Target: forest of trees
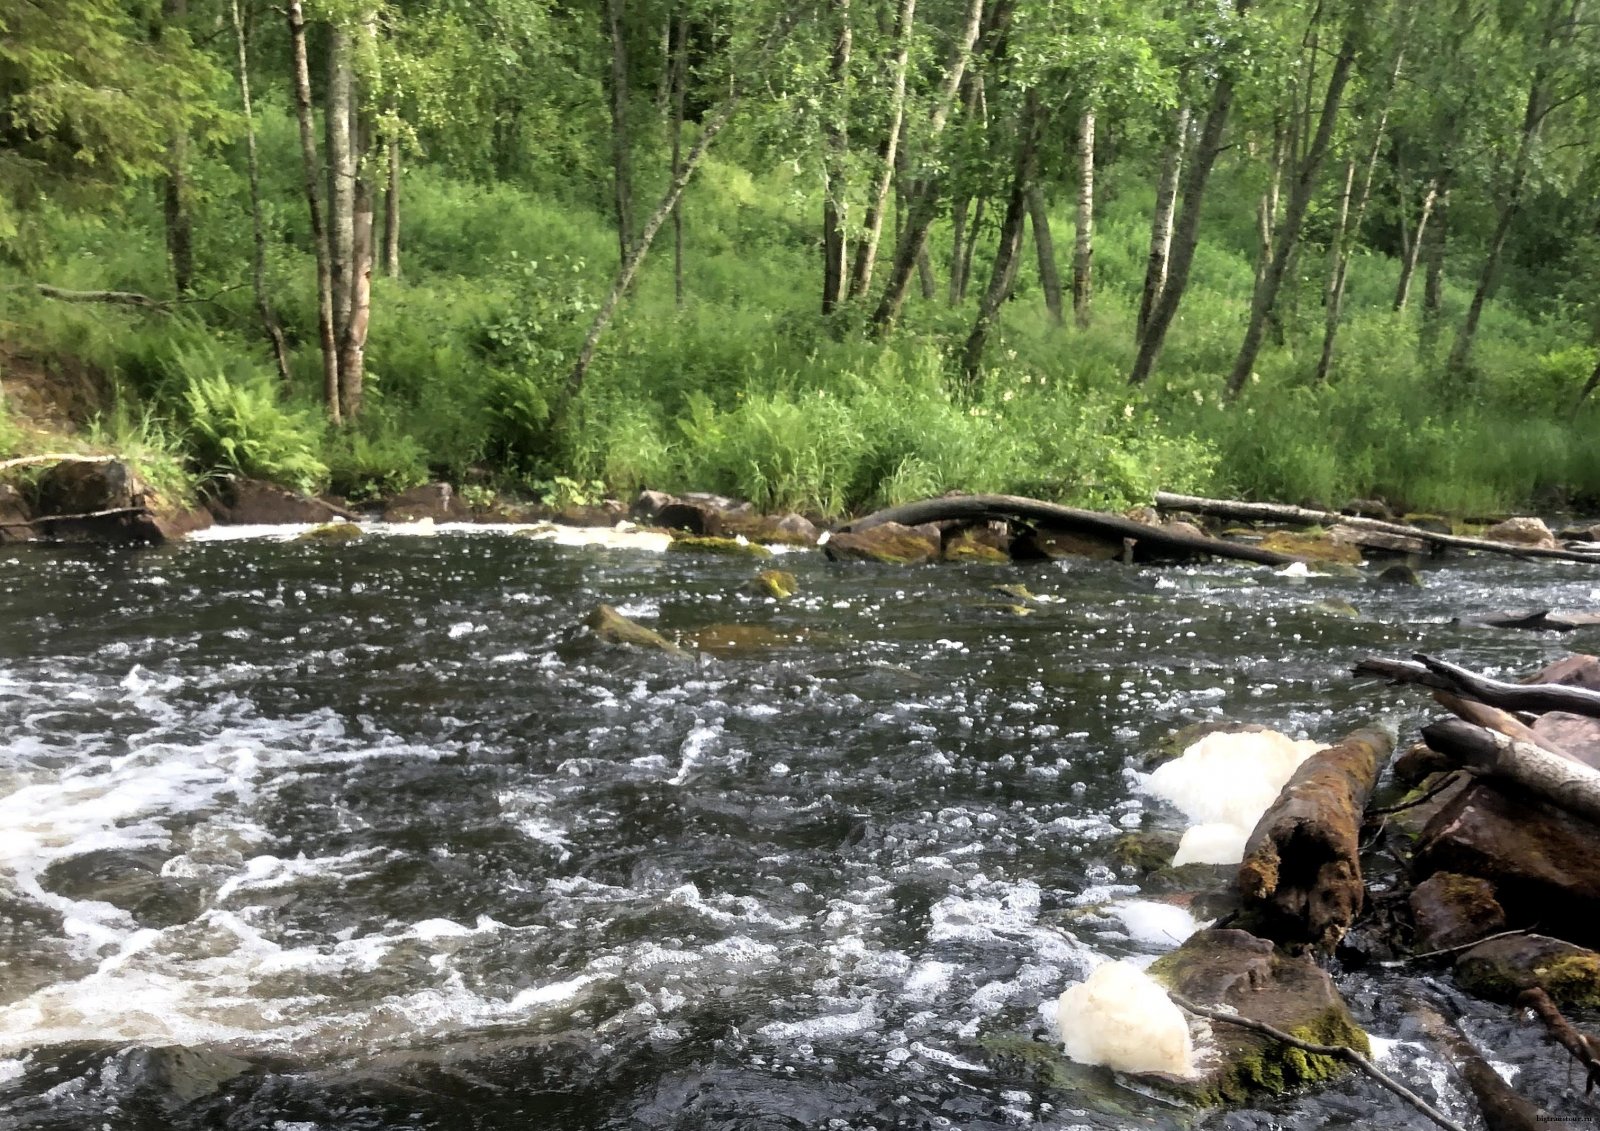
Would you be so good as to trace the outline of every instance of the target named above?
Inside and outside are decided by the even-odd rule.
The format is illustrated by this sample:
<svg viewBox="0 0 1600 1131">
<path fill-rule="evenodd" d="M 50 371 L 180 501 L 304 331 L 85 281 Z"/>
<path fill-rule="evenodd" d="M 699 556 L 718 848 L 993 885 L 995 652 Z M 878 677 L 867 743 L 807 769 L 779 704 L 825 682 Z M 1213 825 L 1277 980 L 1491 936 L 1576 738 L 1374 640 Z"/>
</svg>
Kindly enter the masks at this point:
<svg viewBox="0 0 1600 1131">
<path fill-rule="evenodd" d="M 1356 493 L 1457 513 L 1600 499 L 1592 397 L 1600 372 L 1600 10 L 1582 0 L 811 0 L 807 4 L 668 0 L 26 0 L 0 12 L 0 367 L 102 374 L 115 393 L 91 428 L 98 442 L 150 450 L 192 479 L 235 470 L 362 497 L 441 475 L 480 487 L 565 493 L 699 487 L 826 513 L 947 490 L 1007 490 L 1108 506 L 1135 503 L 1159 486 L 1338 504 Z M 0 405 L 0 455 L 30 441 Z"/>
</svg>

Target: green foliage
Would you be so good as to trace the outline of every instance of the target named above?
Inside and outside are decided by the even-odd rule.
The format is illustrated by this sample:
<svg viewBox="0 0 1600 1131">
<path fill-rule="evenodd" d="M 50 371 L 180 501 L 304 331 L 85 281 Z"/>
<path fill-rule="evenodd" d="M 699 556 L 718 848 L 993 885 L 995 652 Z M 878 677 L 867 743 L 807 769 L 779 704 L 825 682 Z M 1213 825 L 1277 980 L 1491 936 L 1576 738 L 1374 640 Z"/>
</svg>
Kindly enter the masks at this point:
<svg viewBox="0 0 1600 1131">
<path fill-rule="evenodd" d="M 125 399 L 119 396 L 110 412 L 98 414 L 88 423 L 84 439 L 91 449 L 117 455 L 131 464 L 137 474 L 164 499 L 175 504 L 184 504 L 194 500 L 196 481 L 188 466 L 181 435 L 171 424 L 155 416 L 149 408 L 134 411 Z"/>
<path fill-rule="evenodd" d="M 356 425 L 334 432 L 322 450 L 329 490 L 354 502 L 392 495 L 427 482 L 430 477 L 426 450 L 417 439 L 401 430 L 386 413 L 380 410 L 368 415 Z"/>
<path fill-rule="evenodd" d="M 304 491 L 317 491 L 327 480 L 330 468 L 316 455 L 323 427 L 311 409 L 287 409 L 280 403 L 276 388 L 264 377 L 240 384 L 219 373 L 190 372 L 182 396 L 189 447 L 196 462 L 208 474 L 233 473 L 285 483 Z"/>
</svg>

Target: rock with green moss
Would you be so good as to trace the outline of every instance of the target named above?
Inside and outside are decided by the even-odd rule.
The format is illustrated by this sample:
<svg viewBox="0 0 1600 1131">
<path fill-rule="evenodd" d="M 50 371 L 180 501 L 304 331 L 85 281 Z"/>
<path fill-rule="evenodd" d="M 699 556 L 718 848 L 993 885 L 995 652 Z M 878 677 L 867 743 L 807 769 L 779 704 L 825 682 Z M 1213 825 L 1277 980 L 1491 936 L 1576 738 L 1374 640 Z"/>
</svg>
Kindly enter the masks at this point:
<svg viewBox="0 0 1600 1131">
<path fill-rule="evenodd" d="M 1118 836 L 1111 845 L 1113 858 L 1121 865 L 1131 867 L 1145 875 L 1169 867 L 1175 855 L 1179 844 L 1179 838 L 1176 832 L 1161 830 L 1127 832 Z"/>
<path fill-rule="evenodd" d="M 974 562 L 1007 563 L 1011 560 L 1009 549 L 1010 536 L 993 534 L 985 529 L 966 529 L 944 542 L 942 552 L 943 560 L 955 562 Z"/>
<path fill-rule="evenodd" d="M 358 541 L 364 536 L 362 530 L 357 524 L 348 522 L 332 522 L 313 527 L 296 536 L 296 541 L 329 544 L 340 544 Z"/>
<path fill-rule="evenodd" d="M 798 591 L 798 582 L 793 574 L 785 571 L 771 569 L 762 571 L 744 587 L 750 592 L 779 601 L 784 601 L 793 597 Z"/>
<path fill-rule="evenodd" d="M 1478 996 L 1500 1001 L 1514 1001 L 1524 989 L 1542 987 L 1558 1005 L 1585 1008 L 1600 1007 L 1600 953 L 1561 940 L 1536 934 L 1525 934 L 1486 940 L 1458 956 L 1454 969 L 1459 986 Z"/>
<path fill-rule="evenodd" d="M 909 527 L 896 523 L 886 522 L 858 532 L 833 533 L 824 545 L 827 556 L 834 561 L 864 561 L 900 565 L 921 564 L 937 560 L 940 554 L 941 540 L 938 527 L 931 525 Z"/>
<path fill-rule="evenodd" d="M 670 655 L 681 656 L 686 655 L 685 650 L 661 634 L 637 623 L 622 615 L 612 606 L 600 603 L 586 618 L 585 623 L 601 641 L 614 645 L 665 652 Z"/>
<path fill-rule="evenodd" d="M 1506 925 L 1505 912 L 1495 897 L 1493 885 L 1483 878 L 1439 871 L 1414 888 L 1408 897 L 1415 931 L 1416 951 L 1431 951 L 1457 947 L 1505 930 Z"/>
<path fill-rule="evenodd" d="M 1366 1034 L 1355 1023 L 1330 977 L 1307 956 L 1289 956 L 1269 942 L 1237 929 L 1211 929 L 1198 932 L 1148 969 L 1153 978 L 1194 1003 L 1261 1021 L 1309 1043 L 1349 1046 L 1365 1054 L 1371 1052 Z M 1325 1080 L 1349 1070 L 1349 1065 L 1340 1059 L 1308 1053 L 1260 1033 L 1219 1022 L 1210 1023 L 1215 1055 L 1204 1059 L 1199 1077 L 1182 1083 L 1183 1091 L 1200 1105 L 1243 1104 L 1264 1093 L 1275 1094 Z"/>
<path fill-rule="evenodd" d="M 758 655 L 800 643 L 805 637 L 804 631 L 782 630 L 762 625 L 738 624 L 713 624 L 694 631 L 692 635 L 693 642 L 698 649 L 719 658 L 729 658 Z"/>
<path fill-rule="evenodd" d="M 771 550 L 759 544 L 740 539 L 710 536 L 678 535 L 667 546 L 668 551 L 684 553 L 697 553 L 724 556 L 770 559 L 773 555 Z"/>
<path fill-rule="evenodd" d="M 1029 590 L 1022 583 L 1003 583 L 990 586 L 989 591 L 1000 596 L 1009 598 L 1011 603 L 1026 605 L 1040 604 L 1040 599 Z"/>
<path fill-rule="evenodd" d="M 1346 542 L 1341 542 L 1324 533 L 1302 532 L 1275 530 L 1266 534 L 1259 543 L 1261 548 L 1294 556 L 1308 562 L 1326 562 L 1356 565 L 1361 561 L 1361 552 L 1359 548 Z"/>
<path fill-rule="evenodd" d="M 1359 619 L 1360 615 L 1359 610 L 1350 602 L 1336 598 L 1327 598 L 1313 603 L 1311 607 L 1313 611 L 1328 616 L 1352 620 Z"/>
</svg>

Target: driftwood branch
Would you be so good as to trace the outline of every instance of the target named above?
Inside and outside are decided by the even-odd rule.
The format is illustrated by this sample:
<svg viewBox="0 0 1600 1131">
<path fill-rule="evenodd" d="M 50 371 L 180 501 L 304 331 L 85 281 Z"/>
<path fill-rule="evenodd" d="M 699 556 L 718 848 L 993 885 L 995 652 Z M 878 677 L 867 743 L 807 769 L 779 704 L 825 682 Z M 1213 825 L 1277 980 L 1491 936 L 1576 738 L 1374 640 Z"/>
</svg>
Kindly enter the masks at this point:
<svg viewBox="0 0 1600 1131">
<path fill-rule="evenodd" d="M 35 526 L 67 521 L 86 520 L 133 515 L 146 515 L 152 513 L 147 506 L 133 506 L 90 512 L 51 515 L 16 521 L 0 521 L 0 526 L 9 527 Z"/>
<path fill-rule="evenodd" d="M 1169 997 L 1184 1010 L 1208 1020 L 1232 1025 L 1262 1034 L 1289 1046 L 1311 1054 L 1336 1058 L 1351 1063 L 1376 1082 L 1412 1106 L 1446 1131 L 1466 1131 L 1463 1126 L 1451 1120 L 1396 1080 L 1380 1070 L 1364 1054 L 1346 1045 L 1323 1045 L 1302 1040 L 1265 1022 L 1197 1004 L 1175 993 L 1169 993 Z"/>
<path fill-rule="evenodd" d="M 1422 728 L 1422 735 L 1430 748 L 1479 773 L 1508 780 L 1569 813 L 1594 822 L 1600 822 L 1600 771 L 1557 753 L 1457 719 L 1437 721 Z"/>
<path fill-rule="evenodd" d="M 1398 968 L 1414 962 L 1457 955 L 1483 944 L 1498 939 L 1533 934 L 1537 929 L 1537 924 L 1526 927 L 1508 930 L 1473 939 L 1467 942 L 1449 947 L 1409 955 L 1405 958 L 1381 961 L 1375 965 L 1385 968 Z"/>
<path fill-rule="evenodd" d="M 1303 560 L 1295 556 L 1227 541 L 1144 524 L 1118 516 L 1063 506 L 1029 498 L 1005 495 L 974 495 L 928 499 L 875 512 L 836 527 L 834 533 L 857 532 L 890 522 L 913 526 L 931 522 L 1011 520 L 1054 529 L 1083 531 L 1116 540 L 1129 538 L 1139 547 L 1171 555 L 1191 557 L 1201 555 L 1279 566 Z"/>
<path fill-rule="evenodd" d="M 1157 509 L 1185 511 L 1225 519 L 1274 522 L 1302 525 L 1342 524 L 1361 529 L 1415 538 L 1437 546 L 1491 553 L 1523 558 L 1540 558 L 1593 563 L 1597 561 L 1596 553 L 1515 545 L 1487 539 L 1445 534 L 1403 524 L 1287 505 L 1214 499 L 1158 492 L 1154 499 Z"/>
<path fill-rule="evenodd" d="M 1393 736 L 1379 729 L 1356 730 L 1336 744 L 1314 754 L 1299 767 L 1251 832 L 1237 876 L 1245 907 L 1260 914 L 1279 942 L 1309 943 L 1330 953 L 1360 912 L 1365 895 L 1360 860 L 1360 833 L 1365 809 L 1394 744 Z"/>
<path fill-rule="evenodd" d="M 1412 662 L 1371 656 L 1354 666 L 1353 674 L 1387 679 L 1392 682 L 1417 685 L 1471 699 L 1509 711 L 1528 711 L 1538 714 L 1561 711 L 1600 719 L 1600 693 L 1579 687 L 1553 684 L 1516 684 L 1490 679 L 1452 664 L 1419 653 Z"/>
<path fill-rule="evenodd" d="M 1549 752 L 1563 758 L 1572 758 L 1571 754 L 1550 739 L 1508 712 L 1469 699 L 1465 699 L 1442 691 L 1436 691 L 1433 696 L 1436 701 L 1464 721 Z"/>
<path fill-rule="evenodd" d="M 1600 1082 L 1600 1039 L 1579 1032 L 1564 1016 L 1543 988 L 1535 986 L 1522 991 L 1518 999 L 1518 1003 L 1533 1010 L 1552 1037 L 1566 1049 L 1586 1070 L 1586 1095 Z"/>
</svg>

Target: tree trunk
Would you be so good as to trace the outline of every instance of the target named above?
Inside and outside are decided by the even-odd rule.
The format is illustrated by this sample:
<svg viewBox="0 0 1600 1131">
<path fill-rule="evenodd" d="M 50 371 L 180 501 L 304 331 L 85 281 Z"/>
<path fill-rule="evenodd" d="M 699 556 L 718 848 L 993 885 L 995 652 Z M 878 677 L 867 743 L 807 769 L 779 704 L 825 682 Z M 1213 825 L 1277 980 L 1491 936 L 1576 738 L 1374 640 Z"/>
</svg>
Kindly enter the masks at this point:
<svg viewBox="0 0 1600 1131">
<path fill-rule="evenodd" d="M 182 295 L 192 293 L 194 280 L 193 237 L 186 169 L 188 145 L 188 134 L 179 127 L 171 136 L 167 157 L 167 172 L 163 186 L 163 208 L 166 238 L 176 293 Z M 187 0 L 162 0 L 162 25 L 181 23 L 187 15 Z"/>
<path fill-rule="evenodd" d="M 1031 89 L 1026 96 L 1006 211 L 1002 223 L 991 276 L 972 329 L 963 349 L 962 377 L 969 394 L 975 393 L 981 377 L 983 353 L 990 333 L 1014 281 L 1015 266 L 1020 256 L 1023 226 L 1027 212 L 1029 191 L 1035 178 L 1043 114 Z"/>
<path fill-rule="evenodd" d="M 1403 312 L 1408 303 L 1411 286 L 1429 224 L 1438 196 L 1439 178 L 1435 176 L 1425 185 L 1416 225 L 1405 245 L 1393 306 L 1395 313 Z M 1403 230 L 1404 220 L 1402 215 L 1401 221 Z"/>
<path fill-rule="evenodd" d="M 1433 222 L 1427 242 L 1427 269 L 1424 282 L 1423 312 L 1424 330 L 1428 332 L 1435 327 L 1442 313 L 1442 297 L 1444 270 L 1447 256 L 1449 232 L 1449 208 L 1451 185 L 1447 179 L 1439 189 L 1435 203 Z"/>
<path fill-rule="evenodd" d="M 675 39 L 672 62 L 672 95 L 671 177 L 675 182 L 682 167 L 682 140 L 685 112 L 687 73 L 687 42 L 688 22 L 686 17 L 679 17 L 675 22 Z M 681 310 L 685 301 L 684 256 L 684 230 L 681 199 L 673 204 L 672 215 L 674 246 L 674 285 L 675 305 Z"/>
<path fill-rule="evenodd" d="M 1506 780 L 1568 812 L 1589 821 L 1600 821 L 1600 771 L 1572 759 L 1455 718 L 1432 723 L 1421 729 L 1428 747 L 1456 760 L 1478 773 Z"/>
<path fill-rule="evenodd" d="M 600 339 L 615 314 L 622 297 L 638 272 L 657 233 L 680 198 L 684 189 L 710 145 L 732 117 L 744 95 L 745 87 L 738 81 L 718 108 L 703 120 L 700 133 L 643 229 L 613 281 L 612 287 L 598 309 L 552 413 L 552 423 L 559 425 L 567 409 L 579 396 Z M 764 46 L 759 59 L 747 74 L 759 73 L 788 34 L 798 14 L 790 9 L 781 16 Z"/>
<path fill-rule="evenodd" d="M 401 157 L 398 139 L 390 138 L 387 143 L 387 184 L 385 194 L 385 208 L 383 258 L 384 275 L 397 280 L 400 276 L 400 186 Z"/>
<path fill-rule="evenodd" d="M 368 93 L 352 84 L 349 126 L 349 137 L 354 175 L 351 188 L 351 218 L 352 240 L 350 259 L 349 305 L 340 342 L 339 373 L 341 408 L 345 423 L 353 422 L 360 414 L 363 399 L 364 354 L 371 314 L 371 283 L 374 263 L 375 193 L 373 178 L 372 130 L 370 116 L 362 107 L 370 102 Z M 360 31 L 363 43 L 370 51 L 376 46 L 377 16 L 370 10 L 363 16 Z"/>
<path fill-rule="evenodd" d="M 1280 201 L 1283 168 L 1291 145 L 1285 126 L 1280 122 L 1275 129 L 1272 155 L 1269 165 L 1269 180 L 1257 207 L 1257 254 L 1255 264 L 1254 287 L 1260 289 L 1273 254 Z"/>
<path fill-rule="evenodd" d="M 919 179 L 910 194 L 911 204 L 904 229 L 897 243 L 892 269 L 883 296 L 871 320 L 880 331 L 888 331 L 897 320 L 904 304 L 912 273 L 925 250 L 929 231 L 938 211 L 940 181 L 936 176 Z M 960 36 L 953 49 L 942 85 L 937 94 L 930 120 L 929 145 L 935 144 L 943 130 L 966 68 L 982 22 L 984 0 L 968 0 L 965 19 Z"/>
<path fill-rule="evenodd" d="M 628 126 L 629 99 L 626 46 L 623 21 L 625 0 L 605 0 L 605 13 L 611 50 L 610 65 L 610 109 L 612 125 L 612 143 L 614 207 L 619 243 L 619 263 L 627 262 L 632 245 L 631 151 Z"/>
<path fill-rule="evenodd" d="M 252 281 L 257 310 L 263 330 L 272 346 L 274 358 L 281 383 L 287 389 L 291 383 L 287 345 L 269 299 L 266 283 L 266 240 L 264 226 L 258 160 L 249 74 L 247 36 L 238 0 L 231 0 L 230 6 L 232 22 L 236 38 L 237 70 L 244 126 L 251 211 L 253 249 L 252 262 Z"/>
<path fill-rule="evenodd" d="M 1072 291 L 1075 322 L 1080 329 L 1087 328 L 1091 320 L 1094 194 L 1095 116 L 1094 109 L 1086 109 L 1081 117 L 1078 147 L 1079 171 L 1080 176 L 1076 220 Z"/>
<path fill-rule="evenodd" d="M 936 280 L 932 269 L 930 255 L 925 244 L 917 260 L 917 270 L 922 296 L 925 301 L 931 301 L 936 297 L 938 292 Z"/>
<path fill-rule="evenodd" d="M 829 89 L 832 104 L 825 131 L 823 242 L 824 263 L 821 311 L 826 315 L 844 300 L 846 292 L 847 253 L 845 227 L 848 193 L 846 170 L 848 155 L 848 75 L 852 41 L 850 0 L 830 0 L 838 25 L 830 64 Z"/>
<path fill-rule="evenodd" d="M 1136 324 L 1136 340 L 1142 339 L 1152 311 L 1167 283 L 1169 257 L 1172 243 L 1174 215 L 1178 188 L 1190 125 L 1190 108 L 1186 100 L 1181 102 L 1175 114 L 1172 138 L 1163 159 L 1156 187 L 1156 202 L 1152 217 L 1150 247 Z"/>
<path fill-rule="evenodd" d="M 895 34 L 896 52 L 892 66 L 892 81 L 890 99 L 890 120 L 880 158 L 877 180 L 868 199 L 863 234 L 852 269 L 849 290 L 850 298 L 862 298 L 870 288 L 882 232 L 883 216 L 888 204 L 892 180 L 900 154 L 898 148 L 904 122 L 909 51 L 913 34 L 916 0 L 902 0 L 897 17 Z"/>
<path fill-rule="evenodd" d="M 972 268 L 976 249 L 986 216 L 987 200 L 986 196 L 978 196 L 965 245 L 960 271 L 958 302 L 964 302 L 971 277 Z"/>
<path fill-rule="evenodd" d="M 337 340 L 333 329 L 333 304 L 328 234 L 324 226 L 317 185 L 319 169 L 316 148 L 305 36 L 305 23 L 301 0 L 285 0 L 290 35 L 294 92 L 310 221 L 311 239 L 315 256 L 318 293 L 318 331 L 323 362 L 324 396 L 330 418 L 337 424 L 342 420 L 339 395 Z"/>
<path fill-rule="evenodd" d="M 354 240 L 354 210 L 355 155 L 350 137 L 354 79 L 349 31 L 335 24 L 330 29 L 328 40 L 328 71 L 324 123 L 328 157 L 329 245 L 333 303 L 333 331 L 336 342 L 342 342 L 349 313 L 353 275 L 351 258 Z"/>
<path fill-rule="evenodd" d="M 1282 222 L 1276 236 L 1274 252 L 1254 297 L 1244 340 L 1228 381 L 1228 395 L 1236 396 L 1251 376 L 1268 319 L 1272 312 L 1292 253 L 1296 247 L 1301 226 L 1316 186 L 1316 179 L 1330 142 L 1357 46 L 1351 32 L 1344 39 L 1330 75 L 1315 135 L 1299 166 Z"/>
<path fill-rule="evenodd" d="M 949 276 L 948 299 L 950 307 L 958 306 L 961 301 L 963 288 L 962 269 L 966 237 L 966 227 L 971 198 L 962 196 L 952 202 L 952 243 L 949 261 Z"/>
<path fill-rule="evenodd" d="M 1042 190 L 1035 184 L 1029 187 L 1027 198 L 1029 219 L 1033 232 L 1041 284 L 1047 309 L 1053 324 L 1060 326 L 1064 320 L 1062 286 L 1057 267 L 1047 207 Z"/>
<path fill-rule="evenodd" d="M 1194 156 L 1183 178 L 1181 195 L 1182 213 L 1173 231 L 1167 282 L 1152 306 L 1129 378 L 1129 385 L 1140 385 L 1149 378 L 1186 287 L 1198 239 L 1202 206 L 1210 173 L 1220 152 L 1235 93 L 1231 74 L 1224 69 L 1217 76 Z M 1242 20 L 1248 10 L 1249 0 L 1236 0 L 1235 11 Z"/>
</svg>

